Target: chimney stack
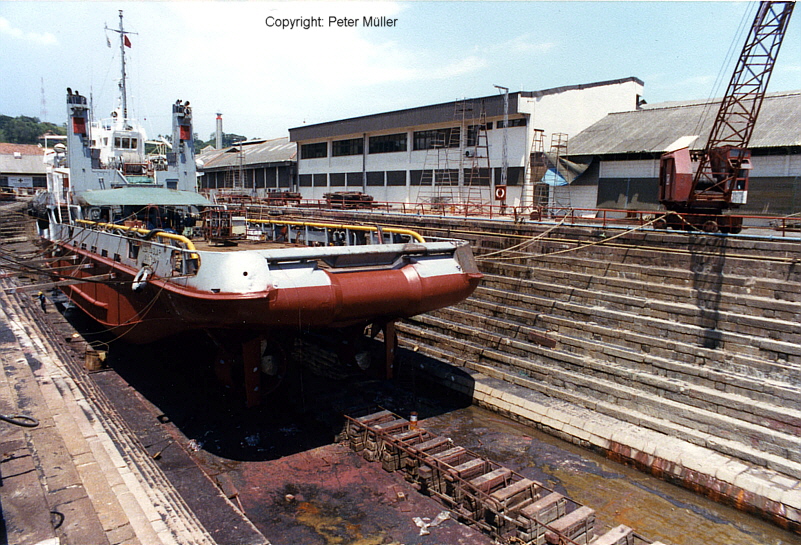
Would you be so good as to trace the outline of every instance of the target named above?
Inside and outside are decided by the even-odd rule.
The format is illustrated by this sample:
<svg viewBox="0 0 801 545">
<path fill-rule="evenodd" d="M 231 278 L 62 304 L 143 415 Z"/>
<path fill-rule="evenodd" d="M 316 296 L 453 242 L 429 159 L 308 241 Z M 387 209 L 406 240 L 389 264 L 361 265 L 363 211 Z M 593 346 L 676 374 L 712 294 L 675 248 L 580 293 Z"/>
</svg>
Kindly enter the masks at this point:
<svg viewBox="0 0 801 545">
<path fill-rule="evenodd" d="M 222 149 L 223 132 L 222 129 L 222 114 L 217 112 L 216 123 L 216 134 L 215 149 Z"/>
</svg>

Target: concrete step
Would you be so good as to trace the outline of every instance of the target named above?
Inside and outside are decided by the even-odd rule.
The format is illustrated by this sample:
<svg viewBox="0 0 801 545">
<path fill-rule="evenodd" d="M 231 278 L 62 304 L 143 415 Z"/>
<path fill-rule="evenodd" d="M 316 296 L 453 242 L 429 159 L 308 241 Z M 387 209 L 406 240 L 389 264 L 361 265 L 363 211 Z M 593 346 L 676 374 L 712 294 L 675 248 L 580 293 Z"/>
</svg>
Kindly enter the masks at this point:
<svg viewBox="0 0 801 545">
<path fill-rule="evenodd" d="M 528 259 L 524 264 L 487 260 L 480 263 L 482 273 L 549 282 L 573 287 L 588 288 L 599 285 L 604 286 L 604 290 L 625 290 L 631 281 L 645 285 L 645 293 L 651 291 L 648 286 L 661 286 L 667 289 L 666 293 L 679 295 L 690 293 L 693 299 L 711 297 L 715 298 L 721 291 L 729 295 L 761 298 L 766 301 L 801 302 L 801 275 L 792 273 L 792 264 L 771 264 L 779 278 L 758 275 L 754 269 L 748 265 L 723 275 L 720 270 L 706 271 L 703 262 L 681 266 L 682 262 L 672 262 L 659 266 L 651 262 L 643 264 L 633 263 L 623 255 L 621 261 L 614 261 L 610 255 L 603 254 L 596 256 L 577 257 L 566 254 L 552 256 L 539 254 L 536 260 Z M 753 274 L 743 275 L 743 270 Z"/>
<path fill-rule="evenodd" d="M 416 337 L 409 324 L 401 324 L 405 333 L 401 340 L 401 346 L 440 361 L 515 387 L 519 387 L 533 396 L 544 395 L 545 399 L 558 400 L 620 422 L 670 437 L 683 443 L 705 448 L 717 454 L 729 457 L 797 479 L 801 479 L 801 463 L 790 460 L 761 450 L 737 440 L 725 439 L 667 419 L 651 415 L 632 407 L 621 405 L 617 400 L 597 397 L 598 391 L 580 391 L 574 388 L 570 389 L 529 376 L 511 367 L 501 368 L 494 362 L 479 363 L 473 358 L 467 357 L 463 352 L 450 349 L 436 343 L 437 334 L 418 330 L 420 337 Z M 480 385 L 458 385 L 451 385 L 469 395 L 480 396 L 475 389 Z M 560 427 L 549 431 L 570 441 L 570 437 L 562 432 L 561 424 Z M 418 340 L 427 336 L 435 338 L 428 346 Z M 626 445 L 633 440 L 630 435 L 621 444 Z M 582 440 L 572 440 L 577 444 L 587 447 Z M 504 413 L 504 408 L 494 407 L 496 411 Z M 554 402 L 542 400 L 542 403 L 549 404 Z M 597 435 L 604 435 L 598 429 Z"/>
<path fill-rule="evenodd" d="M 659 408 L 657 414 L 667 410 L 671 418 L 694 423 L 702 429 L 721 437 L 740 436 L 762 442 L 766 450 L 782 455 L 796 456 L 801 462 L 801 455 L 791 452 L 801 446 L 801 412 L 773 403 L 755 401 L 744 397 L 637 371 L 626 367 L 598 361 L 590 358 L 575 358 L 525 342 L 515 341 L 474 328 L 431 316 L 423 316 L 416 319 L 427 328 L 453 337 L 455 343 L 464 345 L 465 341 L 482 341 L 483 348 L 496 349 L 502 354 L 526 360 L 536 357 L 537 374 L 553 380 L 556 372 L 563 370 L 575 373 L 585 381 L 593 377 L 606 383 L 594 388 L 599 396 L 608 395 L 613 391 L 610 385 L 618 385 L 625 390 L 612 397 L 628 399 L 642 395 L 652 398 L 657 405 L 663 400 L 676 405 Z M 483 352 L 481 357 L 502 360 L 487 352 Z M 554 370 L 546 373 L 545 368 Z"/>
<path fill-rule="evenodd" d="M 480 286 L 474 293 L 472 297 L 479 300 L 493 302 L 499 305 L 526 309 L 532 312 L 547 314 L 567 318 L 583 324 L 595 324 L 615 329 L 631 331 L 654 338 L 661 338 L 691 344 L 696 344 L 719 350 L 726 350 L 732 353 L 775 361 L 784 361 L 790 366 L 796 367 L 801 366 L 801 344 L 770 339 L 763 337 L 695 325 L 678 320 L 669 320 L 651 317 L 646 319 L 635 311 L 608 309 L 599 304 L 591 306 L 579 303 L 558 301 L 552 299 L 522 294 Z"/>
<path fill-rule="evenodd" d="M 660 359 L 653 362 L 660 368 L 655 372 L 672 376 L 672 373 L 696 373 L 704 380 L 709 377 L 716 381 L 714 373 L 718 371 L 729 377 L 734 377 L 734 382 L 725 386 L 738 387 L 740 380 L 745 381 L 743 388 L 754 389 L 751 385 L 764 384 L 768 390 L 788 386 L 793 391 L 801 386 L 801 365 L 767 360 L 700 346 L 696 343 L 687 343 L 593 323 L 578 322 L 573 319 L 483 300 L 474 296 L 454 307 L 479 317 L 485 316 L 510 321 L 511 332 L 519 328 L 529 328 L 536 333 L 555 338 L 560 336 L 612 345 L 645 356 L 651 355 Z M 664 366 L 659 361 L 667 362 Z"/>
<path fill-rule="evenodd" d="M 591 338 L 587 339 L 588 328 L 587 324 L 576 324 L 571 320 L 532 313 L 474 299 L 470 299 L 456 307 L 438 310 L 429 314 L 470 326 L 482 328 L 511 339 L 528 342 L 532 334 L 558 342 L 558 349 L 612 364 L 626 366 L 641 372 L 645 372 L 696 385 L 722 393 L 732 394 L 775 405 L 780 399 L 782 406 L 801 410 L 801 373 L 778 374 L 776 366 L 770 366 L 759 376 L 744 375 L 741 370 L 747 370 L 753 375 L 754 360 L 749 360 L 738 367 L 726 365 L 720 370 L 695 363 L 687 363 L 673 359 L 680 348 L 674 343 L 667 343 L 661 353 L 646 343 L 653 342 L 658 344 L 659 340 L 626 332 L 599 327 L 590 327 Z M 546 329 L 528 327 L 525 321 L 552 326 Z M 641 337 L 628 344 L 620 344 L 623 339 L 631 341 L 631 337 Z M 687 345 L 686 350 L 691 353 L 698 347 Z M 511 316 L 515 319 L 506 319 L 498 316 Z M 649 346 L 648 352 L 643 351 L 643 346 Z"/>
<path fill-rule="evenodd" d="M 799 257 L 798 248 L 791 249 L 792 243 L 785 244 L 786 252 L 775 242 L 756 243 L 750 250 L 729 252 L 725 245 L 730 242 L 724 240 L 700 241 L 685 240 L 673 247 L 662 245 L 650 246 L 641 244 L 641 240 L 635 236 L 622 245 L 620 239 L 614 244 L 583 247 L 569 241 L 542 241 L 531 246 L 526 257 L 509 251 L 489 258 L 497 261 L 530 264 L 603 276 L 612 271 L 642 272 L 649 268 L 652 275 L 664 275 L 665 283 L 686 282 L 698 286 L 704 283 L 718 285 L 723 277 L 749 282 L 754 278 L 801 284 L 801 273 L 795 264 Z M 477 256 L 480 262 L 486 263 L 479 251 Z M 716 247 L 704 243 L 722 244 Z M 553 254 L 562 250 L 569 250 L 565 253 Z"/>
<path fill-rule="evenodd" d="M 703 317 L 703 312 L 716 311 L 735 315 L 759 317 L 782 322 L 795 322 L 801 315 L 801 302 L 784 300 L 750 294 L 751 288 L 730 291 L 730 286 L 723 281 L 714 287 L 706 288 L 667 285 L 663 282 L 623 278 L 613 278 L 585 275 L 543 274 L 547 269 L 533 270 L 529 269 L 515 270 L 505 266 L 501 273 L 488 274 L 487 270 L 481 285 L 515 292 L 548 297 L 560 300 L 573 301 L 599 297 L 613 304 L 640 306 L 650 301 L 661 301 L 686 305 L 698 309 L 695 315 Z M 515 272 L 525 276 L 512 276 Z"/>
<path fill-rule="evenodd" d="M 450 363 L 461 366 L 479 365 L 482 369 L 493 368 L 506 375 L 524 378 L 527 385 L 545 393 L 591 408 L 602 407 L 616 414 L 628 411 L 642 415 L 643 422 L 651 422 L 660 431 L 666 429 L 684 440 L 706 444 L 708 438 L 751 446 L 761 453 L 754 462 L 765 466 L 768 457 L 784 459 L 801 469 L 801 438 L 704 409 L 684 404 L 605 379 L 585 374 L 582 369 L 591 362 L 566 354 L 558 361 L 549 360 L 546 353 L 536 360 L 510 355 L 497 348 L 503 341 L 498 337 L 457 324 L 426 316 L 422 322 L 398 324 L 406 342 L 433 357 L 443 357 Z M 745 449 L 743 455 L 751 456 L 750 449 Z M 572 366 L 564 364 L 572 359 Z M 532 347 L 535 354 L 538 347 Z"/>
<path fill-rule="evenodd" d="M 552 285 L 539 282 L 489 276 L 476 291 L 480 294 L 486 290 L 490 290 L 543 299 L 550 302 L 580 305 L 612 311 L 635 312 L 641 319 L 645 318 L 669 322 L 675 322 L 707 329 L 769 339 L 780 342 L 798 344 L 801 340 L 801 328 L 797 328 L 797 321 L 801 315 L 801 304 L 792 303 L 794 310 L 783 313 L 791 319 L 766 318 L 756 315 L 740 314 L 723 310 L 717 307 L 706 307 L 682 300 L 673 301 L 647 298 L 640 295 L 627 295 L 575 288 L 567 289 L 558 285 Z M 746 313 L 748 307 L 744 306 Z"/>
</svg>

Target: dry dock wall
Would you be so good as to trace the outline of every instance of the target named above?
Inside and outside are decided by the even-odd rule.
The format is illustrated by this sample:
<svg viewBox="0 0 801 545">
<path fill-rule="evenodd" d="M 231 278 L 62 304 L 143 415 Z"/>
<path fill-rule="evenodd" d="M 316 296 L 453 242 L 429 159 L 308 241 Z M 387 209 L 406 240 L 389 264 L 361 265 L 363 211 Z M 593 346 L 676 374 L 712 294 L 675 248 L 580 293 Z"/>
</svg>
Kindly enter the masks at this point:
<svg viewBox="0 0 801 545">
<path fill-rule="evenodd" d="M 426 234 L 470 239 L 485 277 L 473 296 L 459 305 L 408 320 L 398 326 L 402 345 L 452 365 L 436 372 L 444 383 L 471 395 L 475 402 L 724 502 L 770 519 L 801 534 L 801 246 L 798 242 L 639 230 L 609 241 L 618 231 L 563 226 L 535 239 L 550 226 L 538 225 L 359 214 L 359 220 L 414 227 Z M 525 256 L 506 249 L 525 243 Z M 483 260 L 482 255 L 503 251 Z"/>
</svg>

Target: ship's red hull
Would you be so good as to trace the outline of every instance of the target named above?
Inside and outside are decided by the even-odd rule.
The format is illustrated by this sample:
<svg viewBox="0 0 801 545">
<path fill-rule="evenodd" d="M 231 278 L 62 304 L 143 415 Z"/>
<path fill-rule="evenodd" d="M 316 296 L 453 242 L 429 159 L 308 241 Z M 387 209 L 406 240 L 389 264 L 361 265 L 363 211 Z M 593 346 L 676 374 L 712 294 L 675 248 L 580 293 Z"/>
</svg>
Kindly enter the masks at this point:
<svg viewBox="0 0 801 545">
<path fill-rule="evenodd" d="M 92 264 L 91 268 L 81 269 L 71 276 L 88 277 L 112 273 L 112 280 L 65 285 L 62 289 L 72 302 L 114 334 L 130 342 L 145 343 L 190 330 L 216 329 L 261 332 L 277 329 L 308 329 L 331 328 L 391 320 L 411 316 L 458 303 L 473 292 L 482 276 L 478 272 L 421 277 L 412 266 L 384 270 L 327 272 L 331 284 L 326 286 L 273 288 L 245 293 L 214 293 L 183 286 L 169 279 L 152 278 L 140 291 L 133 291 L 132 284 L 137 271 L 115 261 L 68 246 L 63 254 L 64 260 L 52 264 L 57 267 L 73 265 L 70 254 L 77 254 L 79 262 Z"/>
</svg>

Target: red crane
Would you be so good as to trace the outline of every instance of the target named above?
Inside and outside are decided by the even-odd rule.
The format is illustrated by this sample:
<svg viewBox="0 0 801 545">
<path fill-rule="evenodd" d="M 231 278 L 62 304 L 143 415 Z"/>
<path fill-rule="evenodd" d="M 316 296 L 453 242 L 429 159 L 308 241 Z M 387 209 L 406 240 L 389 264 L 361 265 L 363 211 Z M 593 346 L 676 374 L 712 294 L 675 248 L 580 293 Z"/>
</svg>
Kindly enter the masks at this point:
<svg viewBox="0 0 801 545">
<path fill-rule="evenodd" d="M 661 227 L 670 226 L 674 228 L 695 228 L 710 232 L 740 232 L 742 225 L 742 218 L 723 214 L 725 210 L 737 207 L 747 202 L 749 173 L 751 169 L 749 143 L 795 2 L 791 1 L 762 1 L 760 5 L 725 95 L 722 101 L 707 143 L 700 154 L 697 168 L 693 174 L 689 142 L 678 144 L 662 156 L 660 161 L 659 200 L 670 213 Z"/>
</svg>

